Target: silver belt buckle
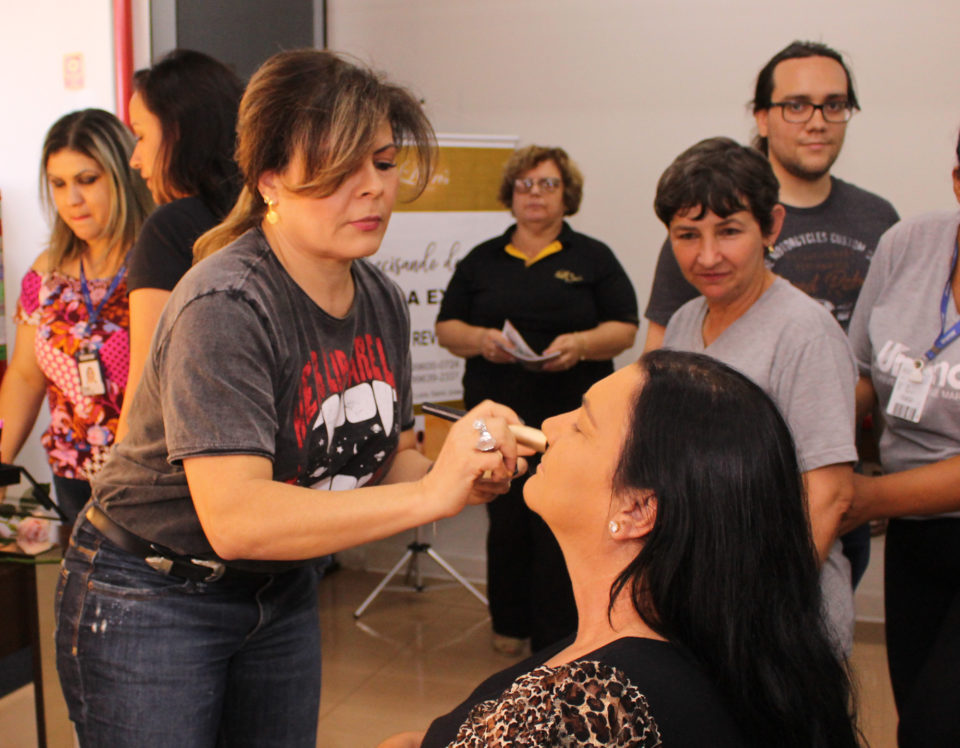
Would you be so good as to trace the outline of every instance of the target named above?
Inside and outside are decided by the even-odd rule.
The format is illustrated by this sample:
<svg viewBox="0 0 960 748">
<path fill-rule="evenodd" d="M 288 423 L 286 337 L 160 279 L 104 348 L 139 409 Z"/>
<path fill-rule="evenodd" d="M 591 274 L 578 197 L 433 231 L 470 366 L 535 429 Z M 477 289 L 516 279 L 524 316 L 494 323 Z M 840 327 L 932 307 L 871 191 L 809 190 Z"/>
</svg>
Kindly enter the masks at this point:
<svg viewBox="0 0 960 748">
<path fill-rule="evenodd" d="M 221 562 L 213 560 L 205 560 L 193 558 L 190 559 L 191 563 L 209 568 L 211 572 L 208 576 L 204 578 L 203 582 L 214 582 L 220 579 L 224 574 L 226 570 L 226 566 Z"/>
<path fill-rule="evenodd" d="M 166 575 L 169 575 L 173 562 L 172 560 L 162 556 L 148 556 L 143 559 L 153 569 Z"/>
</svg>

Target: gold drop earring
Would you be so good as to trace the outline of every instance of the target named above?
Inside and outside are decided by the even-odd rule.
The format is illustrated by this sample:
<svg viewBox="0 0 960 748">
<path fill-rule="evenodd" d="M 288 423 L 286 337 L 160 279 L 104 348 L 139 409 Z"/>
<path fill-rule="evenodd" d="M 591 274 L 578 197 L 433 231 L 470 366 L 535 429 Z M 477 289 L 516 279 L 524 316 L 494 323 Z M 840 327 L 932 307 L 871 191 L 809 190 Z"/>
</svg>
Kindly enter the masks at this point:
<svg viewBox="0 0 960 748">
<path fill-rule="evenodd" d="M 264 195 L 264 201 L 267 206 L 267 211 L 265 217 L 268 223 L 272 225 L 276 224 L 279 220 L 279 216 L 274 207 L 276 205 L 276 201 Z"/>
</svg>

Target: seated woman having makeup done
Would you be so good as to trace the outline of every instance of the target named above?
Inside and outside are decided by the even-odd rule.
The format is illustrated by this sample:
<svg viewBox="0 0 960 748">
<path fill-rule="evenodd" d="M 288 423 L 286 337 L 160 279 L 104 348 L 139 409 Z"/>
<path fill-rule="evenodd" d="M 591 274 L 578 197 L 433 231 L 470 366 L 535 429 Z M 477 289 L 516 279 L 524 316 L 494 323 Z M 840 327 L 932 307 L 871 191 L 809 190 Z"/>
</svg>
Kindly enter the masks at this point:
<svg viewBox="0 0 960 748">
<path fill-rule="evenodd" d="M 756 384 L 726 365 L 701 354 L 656 350 L 591 387 L 578 410 L 544 421 L 549 448 L 524 490 L 525 501 L 545 520 L 561 545 L 573 584 L 579 619 L 577 634 L 486 680 L 458 707 L 434 721 L 426 733 L 401 733 L 382 743 L 380 748 L 543 746 L 858 746 L 847 673 L 831 646 L 820 611 L 817 558 L 806 515 L 802 482 L 791 435 L 775 404 Z"/>
</svg>

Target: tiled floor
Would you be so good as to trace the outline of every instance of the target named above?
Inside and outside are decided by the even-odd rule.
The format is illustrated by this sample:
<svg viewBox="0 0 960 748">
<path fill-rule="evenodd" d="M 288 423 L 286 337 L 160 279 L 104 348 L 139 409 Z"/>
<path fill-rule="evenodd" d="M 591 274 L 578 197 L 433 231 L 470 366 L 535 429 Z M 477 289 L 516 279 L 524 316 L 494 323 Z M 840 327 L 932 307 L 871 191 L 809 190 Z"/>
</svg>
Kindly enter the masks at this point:
<svg viewBox="0 0 960 748">
<path fill-rule="evenodd" d="M 356 621 L 352 613 L 380 578 L 376 575 L 344 569 L 322 581 L 320 589 L 323 642 L 323 691 L 317 745 L 326 748 L 361 748 L 374 745 L 396 731 L 425 728 L 432 718 L 456 705 L 481 679 L 511 662 L 490 650 L 487 611 L 461 587 L 431 581 L 423 593 L 387 591 Z M 853 662 L 855 674 L 860 683 L 860 712 L 864 733 L 873 748 L 894 748 L 895 715 L 887 677 L 881 627 L 867 624 L 858 629 Z M 0 743 L 7 748 L 32 748 L 37 744 L 32 722 L 32 689 L 28 687 L 0 701 Z"/>
</svg>

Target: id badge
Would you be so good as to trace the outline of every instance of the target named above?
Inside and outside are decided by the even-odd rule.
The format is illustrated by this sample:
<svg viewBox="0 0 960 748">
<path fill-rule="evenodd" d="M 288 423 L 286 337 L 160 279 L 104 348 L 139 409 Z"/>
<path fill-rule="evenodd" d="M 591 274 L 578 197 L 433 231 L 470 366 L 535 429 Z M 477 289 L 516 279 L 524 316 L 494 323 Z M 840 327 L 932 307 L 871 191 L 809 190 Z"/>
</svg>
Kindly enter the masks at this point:
<svg viewBox="0 0 960 748">
<path fill-rule="evenodd" d="M 906 361 L 901 366 L 886 410 L 886 414 L 915 423 L 919 422 L 932 385 L 933 377 L 932 371 L 923 367 L 921 362 L 914 361 Z"/>
<path fill-rule="evenodd" d="M 76 357 L 80 381 L 81 393 L 85 396 L 97 396 L 106 394 L 105 380 L 100 360 L 96 351 L 79 351 Z"/>
</svg>

